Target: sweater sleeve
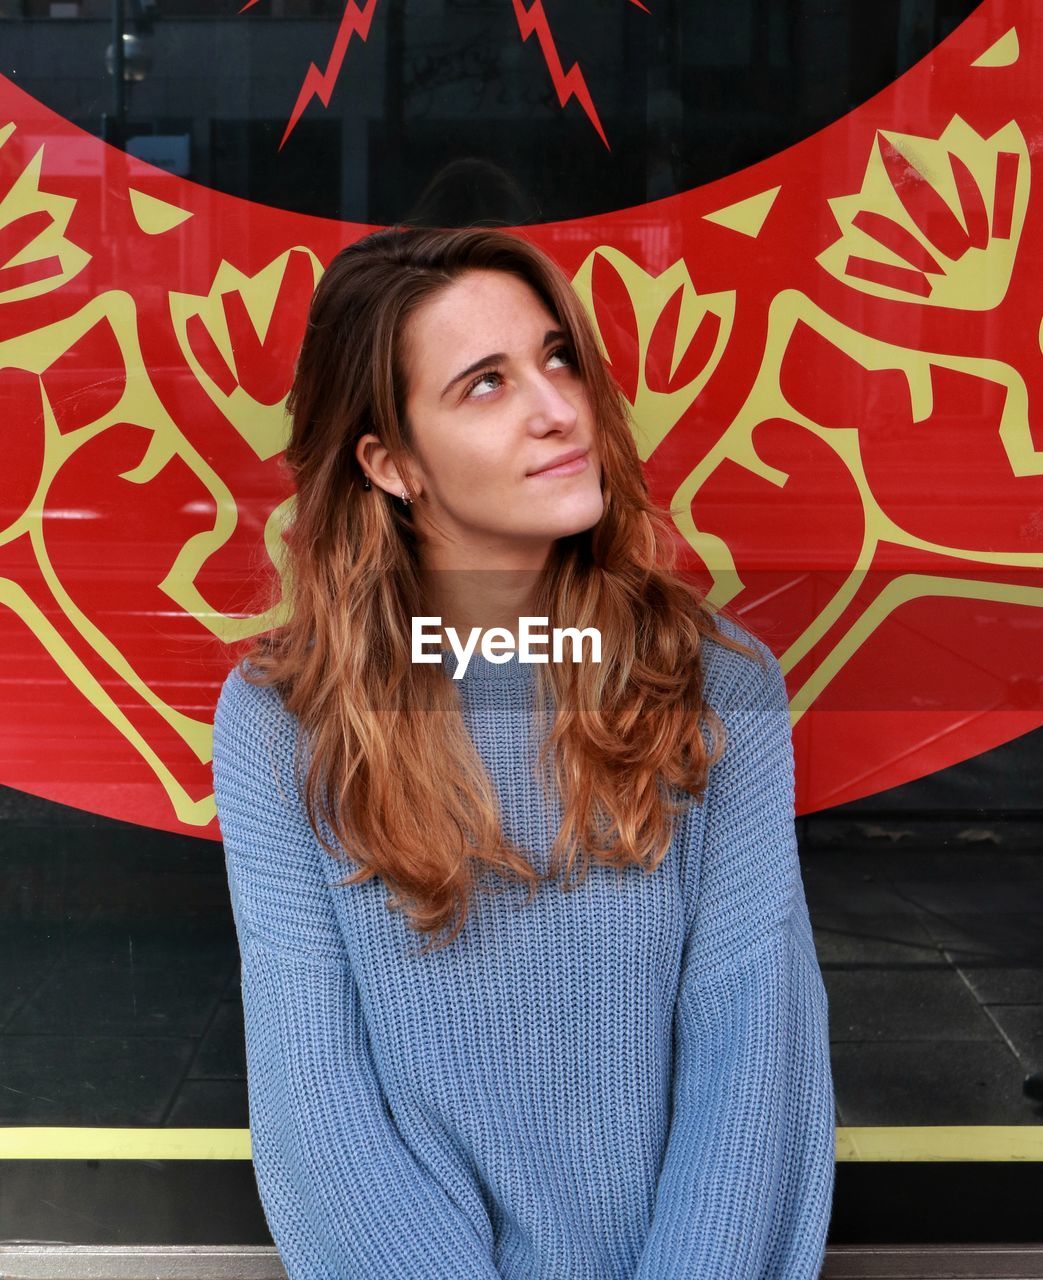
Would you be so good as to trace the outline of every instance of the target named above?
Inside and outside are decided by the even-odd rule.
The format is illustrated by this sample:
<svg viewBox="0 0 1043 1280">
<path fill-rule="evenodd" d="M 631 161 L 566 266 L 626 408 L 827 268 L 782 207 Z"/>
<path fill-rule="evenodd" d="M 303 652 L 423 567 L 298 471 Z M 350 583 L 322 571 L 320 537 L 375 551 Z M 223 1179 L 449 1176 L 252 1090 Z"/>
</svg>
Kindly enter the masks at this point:
<svg viewBox="0 0 1043 1280">
<path fill-rule="evenodd" d="M 491 1280 L 499 1275 L 491 1259 L 492 1231 L 479 1199 L 465 1208 L 454 1201 L 400 1138 L 384 1096 L 372 1054 L 361 1002 L 322 867 L 326 855 L 309 825 L 290 769 L 296 726 L 273 689 L 251 686 L 234 670 L 222 688 L 214 720 L 213 778 L 234 918 L 241 953 L 250 1127 L 254 1172 L 267 1223 L 290 1280 Z"/>
<path fill-rule="evenodd" d="M 780 665 L 767 646 L 755 640 L 768 665 L 762 669 L 744 657 L 742 678 L 721 714 L 729 740 L 724 754 L 711 771 L 695 910 L 685 943 L 675 1016 L 670 1125 L 647 1237 L 634 1280 L 811 1280 L 821 1272 L 832 1203 L 835 1160 L 835 1109 L 829 1050 L 828 1009 L 801 878 L 794 824 L 794 765 L 787 693 Z"/>
</svg>

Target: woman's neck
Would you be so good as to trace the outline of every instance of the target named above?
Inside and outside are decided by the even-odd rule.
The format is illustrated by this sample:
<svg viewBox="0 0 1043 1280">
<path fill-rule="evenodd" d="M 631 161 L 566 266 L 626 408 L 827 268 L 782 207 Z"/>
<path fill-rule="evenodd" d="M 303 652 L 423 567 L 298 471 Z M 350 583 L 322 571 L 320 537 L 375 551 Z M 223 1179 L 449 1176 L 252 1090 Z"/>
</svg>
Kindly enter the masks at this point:
<svg viewBox="0 0 1043 1280">
<path fill-rule="evenodd" d="M 536 587 L 540 575 L 538 571 L 504 570 L 440 570 L 425 576 L 426 597 L 431 616 L 440 618 L 443 627 L 452 626 L 460 636 L 469 635 L 475 627 L 484 631 L 494 627 L 506 629 L 517 639 L 519 618 L 532 615 Z"/>
</svg>

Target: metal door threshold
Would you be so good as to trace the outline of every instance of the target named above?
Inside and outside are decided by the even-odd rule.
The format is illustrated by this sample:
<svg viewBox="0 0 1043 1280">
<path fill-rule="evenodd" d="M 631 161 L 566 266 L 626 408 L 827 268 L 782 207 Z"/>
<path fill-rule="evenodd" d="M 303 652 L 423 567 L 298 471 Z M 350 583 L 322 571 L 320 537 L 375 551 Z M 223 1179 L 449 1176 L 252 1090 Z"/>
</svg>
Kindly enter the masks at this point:
<svg viewBox="0 0 1043 1280">
<path fill-rule="evenodd" d="M 275 1249 L 269 1246 L 87 1246 L 58 1244 L 0 1244 L 0 1280 L 287 1280 Z M 1043 1242 L 1029 1245 L 881 1245 L 828 1247 L 821 1280 L 1043 1280 Z"/>
<path fill-rule="evenodd" d="M 957 1244 L 951 1245 L 879 1245 L 827 1247 L 825 1264 L 821 1273 L 822 1280 L 969 1280 L 1043 1280 L 1043 1242 L 1036 1244 L 998 1245 Z"/>
</svg>

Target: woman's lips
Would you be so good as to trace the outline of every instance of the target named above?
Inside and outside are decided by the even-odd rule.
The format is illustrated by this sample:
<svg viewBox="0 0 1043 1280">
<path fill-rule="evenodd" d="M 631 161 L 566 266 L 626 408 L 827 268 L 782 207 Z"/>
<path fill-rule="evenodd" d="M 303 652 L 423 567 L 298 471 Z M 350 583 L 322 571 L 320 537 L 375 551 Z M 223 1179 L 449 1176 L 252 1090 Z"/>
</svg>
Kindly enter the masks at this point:
<svg viewBox="0 0 1043 1280">
<path fill-rule="evenodd" d="M 528 478 L 536 478 L 562 476 L 570 476 L 582 472 L 589 465 L 589 457 L 587 453 L 579 457 L 552 467 L 534 473 Z"/>
</svg>

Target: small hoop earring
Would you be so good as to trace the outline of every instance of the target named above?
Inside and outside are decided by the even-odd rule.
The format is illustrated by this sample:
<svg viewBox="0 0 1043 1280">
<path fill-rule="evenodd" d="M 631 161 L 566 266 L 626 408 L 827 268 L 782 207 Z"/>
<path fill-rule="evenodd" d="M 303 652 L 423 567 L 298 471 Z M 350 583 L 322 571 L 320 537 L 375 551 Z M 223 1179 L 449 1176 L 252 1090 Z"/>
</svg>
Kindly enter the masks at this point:
<svg viewBox="0 0 1043 1280">
<path fill-rule="evenodd" d="M 400 500 L 402 501 L 404 506 L 408 506 L 412 503 L 412 499 L 408 496 L 408 492 L 405 490 L 403 490 L 400 496 Z"/>
</svg>

